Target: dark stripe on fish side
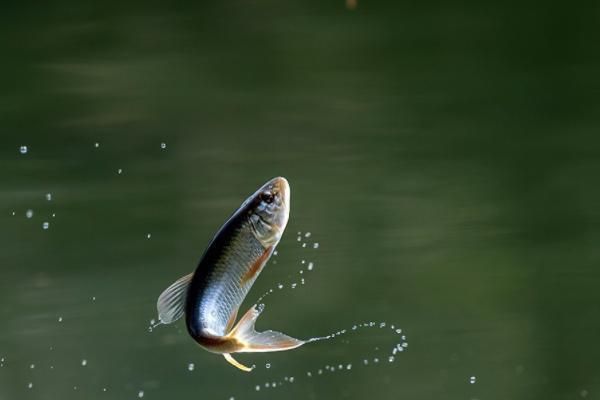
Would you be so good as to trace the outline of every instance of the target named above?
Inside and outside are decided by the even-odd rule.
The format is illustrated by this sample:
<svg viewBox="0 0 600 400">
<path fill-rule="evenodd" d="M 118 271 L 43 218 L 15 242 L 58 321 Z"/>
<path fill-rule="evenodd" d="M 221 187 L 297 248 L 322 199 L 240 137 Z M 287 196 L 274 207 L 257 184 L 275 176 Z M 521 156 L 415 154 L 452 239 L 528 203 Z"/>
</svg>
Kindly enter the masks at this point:
<svg viewBox="0 0 600 400">
<path fill-rule="evenodd" d="M 224 353 L 233 353 L 238 351 L 243 348 L 243 345 L 238 342 L 235 338 L 230 338 L 226 336 L 214 336 L 206 334 L 194 338 L 196 342 L 206 350 L 210 352 L 219 354 Z"/>
</svg>

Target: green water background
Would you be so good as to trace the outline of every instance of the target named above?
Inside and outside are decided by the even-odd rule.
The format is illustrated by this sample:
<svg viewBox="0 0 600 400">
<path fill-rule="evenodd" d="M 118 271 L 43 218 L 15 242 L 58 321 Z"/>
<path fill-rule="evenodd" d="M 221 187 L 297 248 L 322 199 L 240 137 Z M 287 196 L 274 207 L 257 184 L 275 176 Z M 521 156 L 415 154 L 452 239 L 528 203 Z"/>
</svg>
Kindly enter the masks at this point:
<svg viewBox="0 0 600 400">
<path fill-rule="evenodd" d="M 0 399 L 135 399 L 143 389 L 145 399 L 334 399 L 596 399 L 600 390 L 599 339 L 600 141 L 599 7 L 597 3 L 447 2 L 359 1 L 356 11 L 347 10 L 342 1 L 81 2 L 67 1 L 5 4 L 0 17 L 0 243 Z M 306 284 L 269 295 L 259 329 L 274 328 L 299 337 L 322 336 L 367 320 L 397 325 L 408 337 L 409 347 L 390 364 L 386 356 L 397 339 L 389 329 L 374 328 L 281 354 L 240 355 L 240 360 L 258 367 L 252 374 L 239 373 L 218 356 L 197 349 L 181 324 L 146 332 L 159 293 L 174 280 L 192 270 L 212 234 L 245 197 L 276 174 L 288 177 L 292 187 L 291 219 L 276 262 L 266 268 L 249 297 L 249 302 L 277 284 L 299 282 L 302 259 L 315 262 L 315 270 L 305 273 Z M 352 369 L 307 378 L 306 371 L 352 363 Z M 276 389 L 264 389 L 264 383 L 283 381 L 293 375 L 296 381 Z M 297 232 L 312 232 L 305 249 L 296 240 Z"/>
</svg>

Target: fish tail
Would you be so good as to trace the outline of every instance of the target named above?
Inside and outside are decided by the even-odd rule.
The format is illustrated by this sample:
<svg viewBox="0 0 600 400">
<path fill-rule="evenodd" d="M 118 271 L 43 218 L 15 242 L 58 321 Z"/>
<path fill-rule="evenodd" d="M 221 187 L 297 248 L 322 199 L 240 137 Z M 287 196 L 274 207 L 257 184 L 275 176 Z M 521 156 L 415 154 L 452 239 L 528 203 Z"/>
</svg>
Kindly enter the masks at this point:
<svg viewBox="0 0 600 400">
<path fill-rule="evenodd" d="M 232 339 L 236 340 L 240 347 L 236 352 L 270 352 L 290 350 L 298 347 L 304 344 L 304 341 L 291 337 L 280 332 L 269 330 L 261 332 L 257 332 L 254 328 L 257 319 L 263 310 L 263 306 L 253 305 L 246 313 L 235 326 L 227 336 Z"/>
</svg>

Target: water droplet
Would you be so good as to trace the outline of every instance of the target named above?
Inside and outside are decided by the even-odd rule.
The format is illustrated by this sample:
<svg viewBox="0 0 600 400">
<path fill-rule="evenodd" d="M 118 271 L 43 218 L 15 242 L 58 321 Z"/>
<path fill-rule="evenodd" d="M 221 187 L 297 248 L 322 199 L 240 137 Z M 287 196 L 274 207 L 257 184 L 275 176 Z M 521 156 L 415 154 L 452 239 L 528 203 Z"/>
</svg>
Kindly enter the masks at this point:
<svg viewBox="0 0 600 400">
<path fill-rule="evenodd" d="M 33 383 L 31 382 L 29 382 L 27 386 L 29 390 L 30 389 L 33 387 Z"/>
<path fill-rule="evenodd" d="M 272 366 L 271 365 L 270 363 L 266 363 L 265 367 L 268 369 Z"/>
<path fill-rule="evenodd" d="M 149 233 L 146 235 L 147 239 L 150 239 L 151 238 L 151 234 Z"/>
<path fill-rule="evenodd" d="M 302 236 L 298 236 L 297 239 L 298 242 L 300 242 L 302 238 L 300 237 Z"/>
<path fill-rule="evenodd" d="M 42 227 L 45 231 L 46 230 L 49 228 L 49 222 L 43 222 Z"/>
<path fill-rule="evenodd" d="M 99 142 L 95 142 L 94 145 L 95 148 L 99 148 L 100 144 Z"/>
<path fill-rule="evenodd" d="M 284 285 L 280 283 L 277 285 L 278 289 L 283 289 L 284 287 Z"/>
<path fill-rule="evenodd" d="M 58 319 L 58 322 L 62 322 L 63 320 L 62 316 L 61 318 L 60 316 Z"/>
<path fill-rule="evenodd" d="M 81 366 L 85 366 L 84 367 L 87 365 L 87 361 L 88 360 L 84 359 L 81 361 Z"/>
<path fill-rule="evenodd" d="M 402 332 L 402 330 L 400 329 L 396 329 L 396 331 L 394 331 L 398 334 L 401 334 Z"/>
<path fill-rule="evenodd" d="M 378 363 L 379 361 L 379 359 L 378 358 L 374 358 L 373 361 L 374 363 Z"/>
<path fill-rule="evenodd" d="M 101 390 L 104 392 L 108 391 L 107 390 L 107 388 L 105 387 Z"/>
<path fill-rule="evenodd" d="M 314 266 L 313 262 L 309 262 L 307 268 L 307 270 L 311 271 L 312 269 L 313 271 Z"/>
<path fill-rule="evenodd" d="M 306 243 L 303 243 L 302 246 L 304 248 L 306 248 Z"/>
<path fill-rule="evenodd" d="M 278 255 L 278 251 L 276 250 L 274 250 L 273 255 L 276 256 Z"/>
<path fill-rule="evenodd" d="M 19 150 L 21 154 L 26 154 L 28 151 L 28 146 L 24 145 L 22 145 Z"/>
<path fill-rule="evenodd" d="M 352 364 L 347 364 L 346 368 L 347 370 L 351 370 L 352 366 Z"/>
<path fill-rule="evenodd" d="M 30 367 L 30 369 L 34 369 L 35 368 L 35 364 L 31 364 Z"/>
<path fill-rule="evenodd" d="M 143 398 L 144 396 L 144 391 L 142 390 L 141 389 L 138 393 L 138 398 Z"/>
<path fill-rule="evenodd" d="M 307 377 L 312 377 L 312 374 L 309 370 L 307 373 Z"/>
<path fill-rule="evenodd" d="M 94 295 L 92 298 L 92 301 L 96 301 L 96 297 Z"/>
<path fill-rule="evenodd" d="M 52 215 L 52 218 L 55 218 L 56 214 L 54 212 Z"/>
<path fill-rule="evenodd" d="M 380 328 L 384 328 L 386 325 L 386 323 L 385 322 L 381 322 L 379 326 Z"/>
<path fill-rule="evenodd" d="M 269 388 L 270 387 L 270 383 L 268 382 L 267 382 L 264 384 L 265 388 Z"/>
<path fill-rule="evenodd" d="M 319 247 L 319 243 L 317 242 L 318 243 L 314 243 L 313 246 L 314 249 L 318 249 Z"/>
<path fill-rule="evenodd" d="M 255 388 L 256 391 L 260 391 L 260 385 L 256 385 Z"/>
<path fill-rule="evenodd" d="M 11 215 L 14 216 L 16 215 L 15 211 L 12 211 Z"/>
<path fill-rule="evenodd" d="M 289 380 L 290 383 L 293 383 L 295 379 L 294 377 L 290 377 Z"/>
<path fill-rule="evenodd" d="M 309 238 L 311 236 L 311 232 L 306 232 L 304 236 L 307 238 Z"/>
<path fill-rule="evenodd" d="M 469 379 L 469 383 L 471 384 L 475 384 L 476 382 L 476 378 L 477 380 L 476 376 L 471 376 Z"/>
<path fill-rule="evenodd" d="M 193 371 L 195 367 L 194 363 L 189 363 L 188 366 L 188 371 Z"/>
<path fill-rule="evenodd" d="M 295 289 L 297 285 L 297 283 L 292 283 L 291 286 L 292 289 Z"/>
<path fill-rule="evenodd" d="M 165 142 L 161 142 L 160 147 L 162 149 L 166 149 L 167 145 Z"/>
<path fill-rule="evenodd" d="M 30 219 L 31 218 L 33 217 L 34 213 L 32 209 L 28 209 L 26 212 L 26 218 Z"/>
<path fill-rule="evenodd" d="M 388 360 L 390 363 L 394 362 L 395 359 L 394 356 L 389 356 Z"/>
<path fill-rule="evenodd" d="M 52 194 L 50 193 L 46 193 L 46 195 L 45 196 L 47 201 L 51 201 L 52 199 Z"/>
<path fill-rule="evenodd" d="M 120 167 L 117 171 L 118 174 L 122 174 L 123 171 Z M 143 393 L 142 396 L 143 398 Z"/>
</svg>

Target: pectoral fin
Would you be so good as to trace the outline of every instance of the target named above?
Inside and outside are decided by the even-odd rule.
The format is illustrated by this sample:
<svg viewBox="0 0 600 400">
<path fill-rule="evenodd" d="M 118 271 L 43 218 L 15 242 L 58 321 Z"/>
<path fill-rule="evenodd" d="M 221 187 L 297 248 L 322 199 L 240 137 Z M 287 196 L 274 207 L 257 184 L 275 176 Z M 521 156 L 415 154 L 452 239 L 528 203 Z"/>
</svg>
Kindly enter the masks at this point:
<svg viewBox="0 0 600 400">
<path fill-rule="evenodd" d="M 266 248 L 262 254 L 254 263 L 248 270 L 241 280 L 241 285 L 243 285 L 257 276 L 271 255 L 274 249 L 274 246 L 269 246 L 271 247 Z"/>
<path fill-rule="evenodd" d="M 237 352 L 269 352 L 289 350 L 296 348 L 304 344 L 304 341 L 291 337 L 280 332 L 270 330 L 258 332 L 254 329 L 256 320 L 262 311 L 261 307 L 255 305 L 250 308 L 233 329 L 227 336 L 237 341 L 241 347 Z"/>
</svg>

